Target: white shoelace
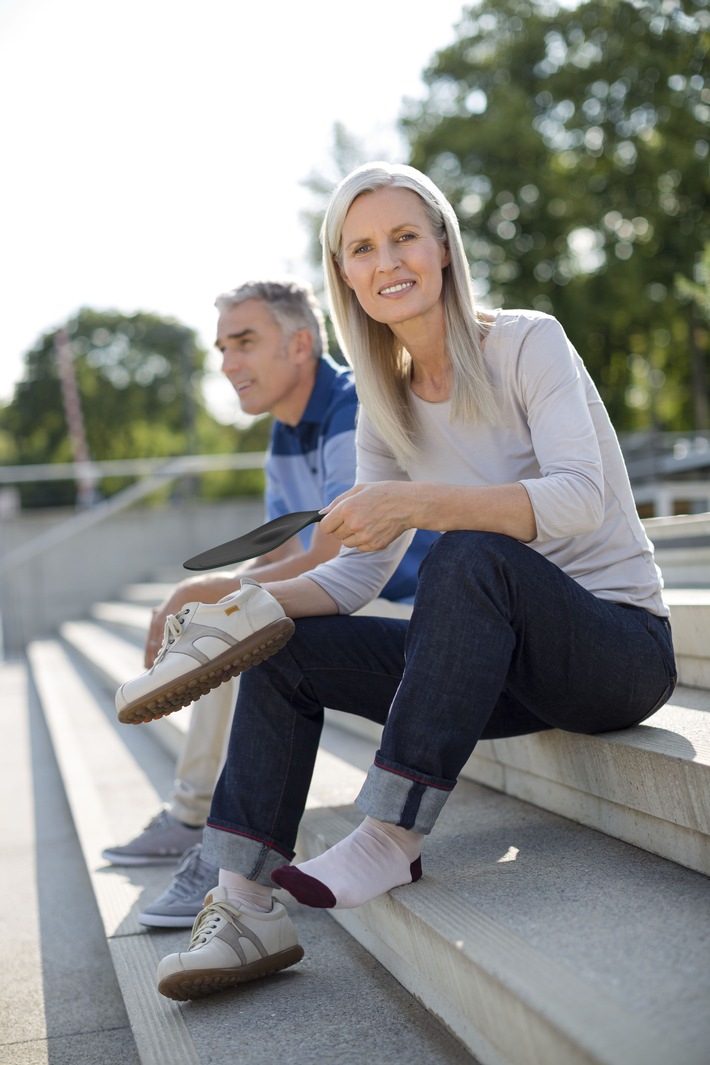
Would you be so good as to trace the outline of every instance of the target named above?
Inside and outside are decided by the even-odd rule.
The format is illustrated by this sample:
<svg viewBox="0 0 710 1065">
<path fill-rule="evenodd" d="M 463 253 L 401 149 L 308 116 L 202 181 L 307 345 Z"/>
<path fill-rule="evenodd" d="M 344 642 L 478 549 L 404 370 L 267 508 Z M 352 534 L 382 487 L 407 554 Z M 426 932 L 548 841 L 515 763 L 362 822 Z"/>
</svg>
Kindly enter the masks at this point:
<svg viewBox="0 0 710 1065">
<path fill-rule="evenodd" d="M 224 902 L 215 902 L 208 905 L 197 917 L 193 929 L 190 942 L 188 947 L 188 951 L 205 944 L 217 928 L 218 923 L 221 918 L 234 927 L 238 934 L 242 934 L 234 917 L 225 906 Z"/>
<path fill-rule="evenodd" d="M 182 631 L 183 621 L 188 611 L 184 609 L 177 613 L 177 615 L 169 614 L 166 618 L 163 637 L 163 642 L 159 651 L 151 668 L 151 672 L 164 657 L 171 646 L 180 635 Z"/>
</svg>

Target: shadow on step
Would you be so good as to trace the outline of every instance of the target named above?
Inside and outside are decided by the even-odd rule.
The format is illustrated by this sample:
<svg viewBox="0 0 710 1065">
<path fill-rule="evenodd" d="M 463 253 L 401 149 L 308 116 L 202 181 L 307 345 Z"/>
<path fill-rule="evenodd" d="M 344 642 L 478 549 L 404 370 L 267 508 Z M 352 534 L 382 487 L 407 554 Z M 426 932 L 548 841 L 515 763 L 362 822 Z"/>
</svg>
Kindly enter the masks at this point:
<svg viewBox="0 0 710 1065">
<path fill-rule="evenodd" d="M 88 873 L 76 835 L 47 729 L 35 692 L 29 688 L 29 725 L 32 765 L 35 830 L 35 869 L 47 1059 L 47 1065 L 64 1065 L 85 1059 L 88 1048 L 94 1061 L 121 1061 L 123 1065 L 139 1065 L 139 1058 L 110 956 Z"/>
</svg>

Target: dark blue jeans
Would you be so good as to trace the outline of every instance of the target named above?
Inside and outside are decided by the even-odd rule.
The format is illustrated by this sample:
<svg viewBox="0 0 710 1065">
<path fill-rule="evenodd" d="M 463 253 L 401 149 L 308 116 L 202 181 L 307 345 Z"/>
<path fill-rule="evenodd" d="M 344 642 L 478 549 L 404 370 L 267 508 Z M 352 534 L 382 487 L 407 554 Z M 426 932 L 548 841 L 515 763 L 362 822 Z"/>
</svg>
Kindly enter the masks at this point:
<svg viewBox="0 0 710 1065">
<path fill-rule="evenodd" d="M 345 616 L 300 619 L 290 642 L 275 656 L 242 675 L 226 764 L 217 785 L 204 837 L 203 858 L 267 884 L 272 870 L 291 858 L 312 775 L 326 706 L 384 723 L 382 743 L 356 803 L 365 814 L 428 834 L 478 740 L 517 735 L 553 728 L 590 734 L 629 727 L 653 713 L 671 696 L 677 678 L 669 622 L 645 611 L 596 598 L 535 550 L 508 537 L 489 533 L 453 532 L 442 535 L 422 563 L 411 621 Z"/>
</svg>

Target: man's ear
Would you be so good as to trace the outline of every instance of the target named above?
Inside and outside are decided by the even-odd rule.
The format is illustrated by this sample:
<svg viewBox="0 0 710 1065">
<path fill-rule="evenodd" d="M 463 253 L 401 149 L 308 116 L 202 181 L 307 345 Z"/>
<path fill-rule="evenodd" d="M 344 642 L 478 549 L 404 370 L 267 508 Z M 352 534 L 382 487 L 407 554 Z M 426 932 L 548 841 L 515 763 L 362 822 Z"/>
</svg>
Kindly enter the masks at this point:
<svg viewBox="0 0 710 1065">
<path fill-rule="evenodd" d="M 288 344 L 289 355 L 294 363 L 301 364 L 308 361 L 313 356 L 313 337 L 311 332 L 308 328 L 304 327 L 295 332 L 291 337 Z"/>
</svg>

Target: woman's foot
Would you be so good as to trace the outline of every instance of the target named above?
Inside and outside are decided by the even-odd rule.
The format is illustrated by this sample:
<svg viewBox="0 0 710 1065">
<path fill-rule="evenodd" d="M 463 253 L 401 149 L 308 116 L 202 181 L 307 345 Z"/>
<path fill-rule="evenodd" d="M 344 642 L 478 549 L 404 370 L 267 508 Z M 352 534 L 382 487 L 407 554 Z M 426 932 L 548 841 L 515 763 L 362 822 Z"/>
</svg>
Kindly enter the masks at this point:
<svg viewBox="0 0 710 1065">
<path fill-rule="evenodd" d="M 420 853 L 423 836 L 403 828 L 367 817 L 363 823 L 349 835 L 321 855 L 298 866 L 283 866 L 272 873 L 271 878 L 274 883 L 287 890 L 299 902 L 317 908 L 353 908 L 364 904 L 395 887 L 415 882 L 422 874 Z"/>
</svg>

